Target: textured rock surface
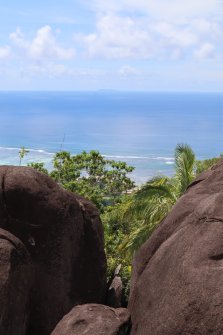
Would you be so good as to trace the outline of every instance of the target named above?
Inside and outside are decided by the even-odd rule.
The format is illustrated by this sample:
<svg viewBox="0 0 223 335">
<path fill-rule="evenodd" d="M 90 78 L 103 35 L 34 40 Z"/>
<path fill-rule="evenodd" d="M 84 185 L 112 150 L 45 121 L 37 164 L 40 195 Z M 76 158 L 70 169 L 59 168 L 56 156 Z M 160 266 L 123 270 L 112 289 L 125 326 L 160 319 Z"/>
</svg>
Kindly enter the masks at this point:
<svg viewBox="0 0 223 335">
<path fill-rule="evenodd" d="M 121 307 L 122 301 L 122 292 L 123 286 L 122 281 L 120 276 L 115 276 L 110 286 L 109 287 L 107 294 L 106 304 L 109 306 L 116 308 Z"/>
<path fill-rule="evenodd" d="M 32 269 L 29 254 L 24 245 L 14 236 L 8 232 L 0 228 L 0 335 L 26 335 L 26 331 L 29 315 L 29 295 L 32 282 Z"/>
<path fill-rule="evenodd" d="M 199 176 L 174 207 L 171 212 L 142 247 L 137 254 L 134 261 L 129 308 L 131 313 L 132 321 L 132 328 L 131 335 L 206 335 L 210 334 L 223 335 L 223 287 L 222 283 L 223 277 L 223 162 L 221 161 L 215 168 Z"/>
<path fill-rule="evenodd" d="M 59 323 L 54 330 L 51 335 L 117 335 L 125 335 L 129 334 L 130 321 L 130 317 L 129 313 L 127 309 L 121 308 L 115 309 L 107 306 L 96 304 L 87 304 L 85 305 L 77 306 L 70 311 Z"/>
<path fill-rule="evenodd" d="M 1 202 L 0 211 L 0 227 L 9 231 L 21 240 L 30 252 L 34 269 L 34 282 L 31 295 L 31 311 L 28 335 L 48 335 L 63 316 L 76 304 L 91 302 L 102 303 L 104 295 L 106 263 L 104 249 L 102 226 L 96 209 L 88 201 L 62 189 L 48 177 L 30 168 L 2 166 L 0 170 L 0 198 Z"/>
</svg>

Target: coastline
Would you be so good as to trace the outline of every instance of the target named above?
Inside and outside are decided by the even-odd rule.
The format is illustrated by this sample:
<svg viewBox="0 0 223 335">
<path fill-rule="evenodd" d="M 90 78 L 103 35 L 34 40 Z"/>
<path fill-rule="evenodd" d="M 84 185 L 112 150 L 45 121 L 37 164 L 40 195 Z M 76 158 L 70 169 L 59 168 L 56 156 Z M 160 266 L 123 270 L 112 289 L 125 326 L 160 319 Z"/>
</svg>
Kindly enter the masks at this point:
<svg viewBox="0 0 223 335">
<path fill-rule="evenodd" d="M 123 161 L 130 165 L 135 167 L 134 171 L 128 175 L 135 181 L 137 187 L 144 183 L 149 179 L 157 175 L 163 174 L 167 175 L 171 175 L 173 171 L 174 161 L 174 157 L 167 157 L 155 156 L 151 157 L 128 155 L 112 155 L 102 154 L 105 158 L 118 161 Z M 48 170 L 52 170 L 52 161 L 55 154 L 54 152 L 50 152 L 43 149 L 37 149 L 25 147 L 30 152 L 22 159 L 22 165 L 26 165 L 33 162 L 42 162 Z M 19 165 L 19 152 L 20 148 L 12 147 L 0 147 L 0 165 Z M 158 169 L 154 168 L 159 165 Z M 75 155 L 76 153 L 70 152 Z"/>
<path fill-rule="evenodd" d="M 19 165 L 18 151 L 20 147 L 30 148 L 30 152 L 23 160 L 24 165 L 31 162 L 45 162 L 50 169 L 53 154 L 61 150 L 69 151 L 73 154 L 77 154 L 83 151 L 97 150 L 107 158 L 125 162 L 136 168 L 131 175 L 138 185 L 157 175 L 164 175 L 171 176 L 174 168 L 173 159 L 174 149 L 178 143 L 186 143 L 191 146 L 199 160 L 218 156 L 222 151 L 222 133 L 223 115 L 222 111 L 223 99 L 223 94 L 193 94 L 122 92 L 105 92 L 98 94 L 91 92 L 40 92 L 10 92 L 0 94 L 0 131 L 1 135 L 0 164 L 6 164 Z"/>
</svg>

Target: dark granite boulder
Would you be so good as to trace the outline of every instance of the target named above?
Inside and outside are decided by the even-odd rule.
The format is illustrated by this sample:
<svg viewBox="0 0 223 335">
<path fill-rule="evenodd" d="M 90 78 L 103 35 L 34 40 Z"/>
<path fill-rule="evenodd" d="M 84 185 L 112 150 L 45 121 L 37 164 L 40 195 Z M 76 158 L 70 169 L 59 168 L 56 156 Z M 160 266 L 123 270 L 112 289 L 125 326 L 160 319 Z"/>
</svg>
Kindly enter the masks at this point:
<svg viewBox="0 0 223 335">
<path fill-rule="evenodd" d="M 29 317 L 29 304 L 30 290 L 32 282 L 32 269 L 30 256 L 27 250 L 20 240 L 8 232 L 0 228 L 0 335 L 26 335 L 26 331 Z"/>
<path fill-rule="evenodd" d="M 49 177 L 31 168 L 1 166 L 0 171 L 0 227 L 9 231 L 21 240 L 30 252 L 34 269 L 34 282 L 31 294 L 31 308 L 28 335 L 48 335 L 59 321 L 74 305 L 83 303 L 94 302 L 99 303 L 103 302 L 106 279 L 106 263 L 102 227 L 97 210 L 90 202 L 62 189 Z"/>
<path fill-rule="evenodd" d="M 132 323 L 131 335 L 206 335 L 210 334 L 223 335 L 223 287 L 222 283 L 223 277 L 223 160 L 218 165 L 211 170 L 199 176 L 177 203 L 169 215 L 163 221 L 148 240 L 138 252 L 134 260 L 129 307 L 131 313 Z"/>
<path fill-rule="evenodd" d="M 130 315 L 127 309 L 121 308 L 115 309 L 107 306 L 96 304 L 87 304 L 83 305 L 77 306 L 71 310 L 71 312 L 64 316 L 64 318 L 60 321 L 51 335 L 116 335 L 128 335 L 130 327 Z"/>
</svg>

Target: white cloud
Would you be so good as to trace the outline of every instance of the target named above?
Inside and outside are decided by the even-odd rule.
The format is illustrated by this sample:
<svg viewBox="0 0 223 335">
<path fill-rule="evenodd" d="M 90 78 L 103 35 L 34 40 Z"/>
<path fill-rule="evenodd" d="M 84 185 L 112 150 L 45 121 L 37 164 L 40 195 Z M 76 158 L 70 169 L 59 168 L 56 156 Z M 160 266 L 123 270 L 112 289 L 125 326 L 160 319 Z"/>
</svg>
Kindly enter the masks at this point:
<svg viewBox="0 0 223 335">
<path fill-rule="evenodd" d="M 23 67 L 20 68 L 20 75 L 23 77 L 45 77 L 49 78 L 70 77 L 96 77 L 106 74 L 103 72 L 95 69 L 85 68 L 76 68 L 71 66 L 67 66 L 63 64 L 51 62 L 49 62 L 45 64 L 33 64 Z"/>
<path fill-rule="evenodd" d="M 141 74 L 141 73 L 137 68 L 127 65 L 122 66 L 119 70 L 119 74 L 124 77 L 133 76 L 137 76 Z"/>
<path fill-rule="evenodd" d="M 154 23 L 151 27 L 151 31 L 152 29 L 153 33 L 157 33 L 162 40 L 164 45 L 174 45 L 180 48 L 190 47 L 196 44 L 198 39 L 198 38 L 197 34 L 189 29 L 188 26 L 183 26 L 171 24 L 167 22 L 163 21 L 160 22 Z"/>
<path fill-rule="evenodd" d="M 26 39 L 19 28 L 14 33 L 10 34 L 10 38 L 15 45 L 23 51 L 24 51 L 27 57 L 36 60 L 58 59 L 63 60 L 73 59 L 75 52 L 74 48 L 64 48 L 59 45 L 58 44 L 50 26 L 44 26 L 38 30 L 35 37 L 30 41 Z"/>
<path fill-rule="evenodd" d="M 16 32 L 14 32 L 10 34 L 10 38 L 16 45 L 17 46 L 20 48 L 24 48 L 24 49 L 29 47 L 29 45 L 28 41 L 26 41 L 24 36 L 21 31 L 20 28 L 17 28 Z"/>
<path fill-rule="evenodd" d="M 75 35 L 75 40 L 78 40 L 83 43 L 86 48 L 89 57 L 100 57 L 108 59 L 130 58 L 134 58 L 137 53 L 137 58 L 150 58 L 154 52 L 154 47 L 149 32 L 140 27 L 134 20 L 129 17 L 122 17 L 111 15 L 106 15 L 101 17 L 97 23 L 97 27 L 96 32 L 88 35 L 79 36 Z"/>
<path fill-rule="evenodd" d="M 24 73 L 34 75 L 34 76 L 38 75 L 50 77 L 58 77 L 66 75 L 70 75 L 69 70 L 64 64 L 59 64 L 49 63 L 45 65 L 36 64 L 32 64 L 30 67 L 29 65 L 26 72 L 24 68 L 23 71 Z"/>
<path fill-rule="evenodd" d="M 204 17 L 208 17 L 214 15 L 219 15 L 220 10 L 222 14 L 222 2 L 218 0 L 189 0 L 185 1 L 179 0 L 155 0 L 157 1 L 151 0 L 105 0 L 92 0 L 91 5 L 98 12 L 104 13 L 113 12 L 117 13 L 124 12 L 137 12 L 144 15 L 148 15 L 152 18 L 169 20 L 174 21 L 184 20 L 185 18 L 198 17 L 196 16 Z"/>
<path fill-rule="evenodd" d="M 95 31 L 87 35 L 75 35 L 74 40 L 82 45 L 88 57 L 93 58 L 118 59 L 162 59 L 177 60 L 183 58 L 193 58 L 197 49 L 202 45 L 210 44 L 213 45 L 212 52 L 206 52 L 206 57 L 212 57 L 214 51 L 217 52 L 219 48 L 215 48 L 215 45 L 221 45 L 222 35 L 222 30 L 219 22 L 201 18 L 197 18 L 189 20 L 183 23 L 172 23 L 162 20 L 152 20 L 147 18 L 137 17 L 132 17 L 125 15 L 119 15 L 110 13 L 98 17 Z"/>
<path fill-rule="evenodd" d="M 197 57 L 198 50 L 204 45 L 213 45 L 212 51 L 206 51 L 202 52 L 206 58 L 213 57 L 213 54 L 222 54 L 222 42 L 223 30 L 222 26 L 223 10 L 223 1 L 215 0 L 188 0 L 183 2 L 182 0 L 111 0 L 92 0 L 90 3 L 85 0 L 86 6 L 93 8 L 96 14 L 96 26 L 94 31 L 87 35 L 79 36 L 79 40 L 85 48 L 88 57 L 93 58 L 118 59 L 134 59 L 176 60 Z M 76 34 L 75 41 L 78 40 Z"/>
<path fill-rule="evenodd" d="M 11 50 L 9 46 L 4 46 L 6 47 L 0 47 L 0 60 L 8 59 L 9 58 L 11 54 Z"/>
<path fill-rule="evenodd" d="M 191 21 L 191 24 L 192 28 L 199 32 L 199 33 L 207 36 L 208 33 L 208 35 L 210 34 L 213 36 L 219 37 L 221 33 L 221 30 L 218 21 L 212 18 L 213 19 L 207 19 L 200 17 L 202 18 L 196 18 Z"/>
<path fill-rule="evenodd" d="M 200 60 L 203 59 L 213 58 L 214 56 L 215 47 L 210 43 L 204 43 L 199 49 L 195 50 L 194 54 L 196 59 Z"/>
</svg>

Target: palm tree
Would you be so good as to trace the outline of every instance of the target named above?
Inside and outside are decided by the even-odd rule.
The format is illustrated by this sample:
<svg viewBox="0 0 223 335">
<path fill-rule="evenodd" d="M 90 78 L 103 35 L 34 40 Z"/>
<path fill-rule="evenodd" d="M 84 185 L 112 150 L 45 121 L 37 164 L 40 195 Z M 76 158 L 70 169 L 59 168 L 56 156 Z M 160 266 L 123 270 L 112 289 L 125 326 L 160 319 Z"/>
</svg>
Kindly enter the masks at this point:
<svg viewBox="0 0 223 335">
<path fill-rule="evenodd" d="M 29 153 L 29 149 L 28 151 L 24 146 L 20 148 L 19 153 L 19 166 L 21 166 L 22 160 L 25 156 L 26 155 Z"/>
<path fill-rule="evenodd" d="M 175 175 L 171 178 L 160 176 L 156 177 L 150 180 L 132 195 L 132 196 L 129 200 L 127 209 L 124 214 L 125 217 L 134 222 L 133 226 L 134 228 L 128 237 L 123 242 L 120 247 L 120 250 L 124 251 L 131 255 L 146 241 L 154 229 L 168 213 L 176 202 L 179 197 L 184 193 L 188 186 L 193 180 L 195 176 L 195 155 L 192 149 L 187 144 L 178 144 L 175 149 Z"/>
</svg>

